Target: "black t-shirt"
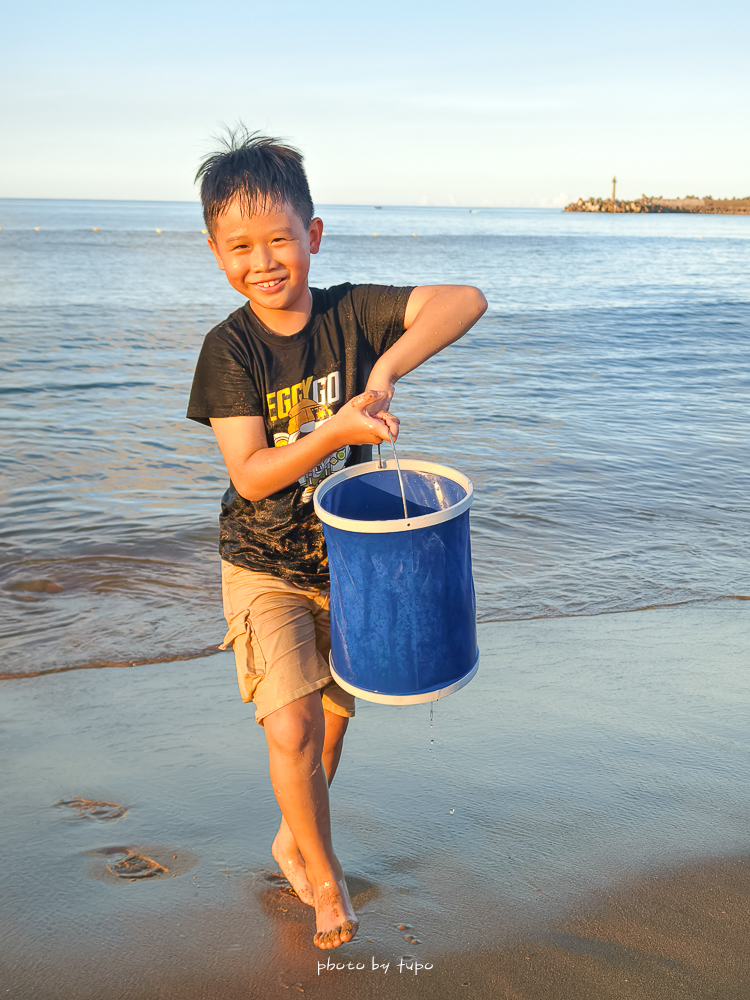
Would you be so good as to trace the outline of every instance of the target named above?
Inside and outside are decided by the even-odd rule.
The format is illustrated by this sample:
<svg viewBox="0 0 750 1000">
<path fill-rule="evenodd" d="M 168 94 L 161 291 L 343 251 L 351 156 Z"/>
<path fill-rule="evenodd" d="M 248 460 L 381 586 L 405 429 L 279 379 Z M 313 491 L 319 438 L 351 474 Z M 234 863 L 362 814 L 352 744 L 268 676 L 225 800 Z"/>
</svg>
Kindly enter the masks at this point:
<svg viewBox="0 0 750 1000">
<path fill-rule="evenodd" d="M 312 289 L 312 312 L 306 327 L 292 336 L 281 336 L 264 327 L 247 303 L 207 334 L 198 361 L 186 416 L 208 425 L 210 417 L 264 416 L 268 447 L 283 446 L 310 432 L 334 414 L 340 406 L 364 390 L 374 362 L 401 337 L 406 306 L 412 287 L 345 284 L 326 289 Z M 223 496 L 220 520 L 220 554 L 225 561 L 257 571 L 273 574 L 302 586 L 325 586 L 328 581 L 328 564 L 321 524 L 313 511 L 312 495 L 318 483 L 333 472 L 371 457 L 371 446 L 346 447 L 333 454 L 299 481 L 262 500 L 249 502 L 238 494 L 232 483 Z"/>
</svg>

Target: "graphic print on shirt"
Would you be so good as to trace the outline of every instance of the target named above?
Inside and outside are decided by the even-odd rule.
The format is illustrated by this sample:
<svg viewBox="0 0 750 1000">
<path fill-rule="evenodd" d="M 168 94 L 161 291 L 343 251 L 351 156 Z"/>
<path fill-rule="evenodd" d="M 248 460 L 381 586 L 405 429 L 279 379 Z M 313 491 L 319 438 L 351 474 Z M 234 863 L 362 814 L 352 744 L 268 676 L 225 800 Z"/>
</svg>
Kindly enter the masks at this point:
<svg viewBox="0 0 750 1000">
<path fill-rule="evenodd" d="M 286 433 L 273 431 L 275 447 L 284 446 L 313 431 L 333 416 L 333 405 L 340 401 L 341 377 L 337 370 L 317 379 L 312 376 L 287 388 L 266 394 L 266 400 L 271 423 L 286 421 L 287 425 Z M 305 487 L 301 497 L 302 503 L 310 500 L 317 485 L 328 476 L 344 467 L 349 453 L 349 445 L 335 452 L 298 480 Z"/>
</svg>

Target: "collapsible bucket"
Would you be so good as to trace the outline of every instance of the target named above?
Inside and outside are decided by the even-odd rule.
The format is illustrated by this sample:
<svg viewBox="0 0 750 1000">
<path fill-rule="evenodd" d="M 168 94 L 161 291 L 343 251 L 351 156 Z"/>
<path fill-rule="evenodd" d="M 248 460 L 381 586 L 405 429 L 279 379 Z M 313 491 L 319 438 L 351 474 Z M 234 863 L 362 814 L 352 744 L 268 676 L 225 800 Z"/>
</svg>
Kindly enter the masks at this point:
<svg viewBox="0 0 750 1000">
<path fill-rule="evenodd" d="M 315 511 L 323 523 L 328 552 L 331 587 L 331 673 L 340 686 L 362 699 L 387 704 L 410 704 L 438 700 L 458 690 L 472 679 L 478 667 L 474 590 L 471 569 L 469 510 L 473 497 L 472 483 L 457 471 L 430 462 L 405 460 L 399 462 L 403 493 L 395 460 L 371 462 L 349 467 L 325 479 L 314 492 Z"/>
</svg>

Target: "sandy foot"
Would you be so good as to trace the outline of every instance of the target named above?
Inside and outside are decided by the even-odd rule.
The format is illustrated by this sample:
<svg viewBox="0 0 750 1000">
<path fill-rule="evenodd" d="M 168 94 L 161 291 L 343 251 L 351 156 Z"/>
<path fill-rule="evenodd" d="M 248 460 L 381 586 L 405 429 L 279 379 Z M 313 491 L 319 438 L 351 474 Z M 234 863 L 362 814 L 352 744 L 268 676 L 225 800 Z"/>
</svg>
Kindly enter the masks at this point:
<svg viewBox="0 0 750 1000">
<path fill-rule="evenodd" d="M 304 861 L 298 849 L 293 836 L 285 820 L 283 820 L 272 846 L 271 852 L 278 865 L 300 900 L 307 905 L 314 906 L 313 892 L 307 876 Z"/>
<path fill-rule="evenodd" d="M 356 934 L 359 926 L 350 900 L 346 883 L 343 877 L 337 880 L 331 879 L 313 888 L 315 900 L 316 918 L 316 933 L 314 937 L 314 944 L 321 949 L 332 949 L 352 940 Z"/>
</svg>

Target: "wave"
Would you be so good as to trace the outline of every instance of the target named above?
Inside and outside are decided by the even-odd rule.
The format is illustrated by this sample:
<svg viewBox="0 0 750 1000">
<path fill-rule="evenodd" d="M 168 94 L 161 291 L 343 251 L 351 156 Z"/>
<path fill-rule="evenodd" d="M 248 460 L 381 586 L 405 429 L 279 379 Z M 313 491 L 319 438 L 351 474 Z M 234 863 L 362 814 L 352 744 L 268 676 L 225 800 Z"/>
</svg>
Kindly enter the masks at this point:
<svg viewBox="0 0 750 1000">
<path fill-rule="evenodd" d="M 0 680 L 25 679 L 85 669 L 126 668 L 191 660 L 209 656 L 221 651 L 219 645 L 212 645 L 204 648 L 185 651 L 178 654 L 124 661 L 104 661 L 37 670 L 0 674 Z M 478 621 L 479 626 L 495 623 L 581 617 L 599 617 L 605 615 L 622 614 L 692 605 L 705 605 L 727 600 L 745 601 L 750 599 L 750 595 L 737 595 L 732 594 L 667 603 L 643 605 L 637 607 L 612 611 L 586 612 L 524 616 L 509 618 L 486 619 Z"/>
</svg>

